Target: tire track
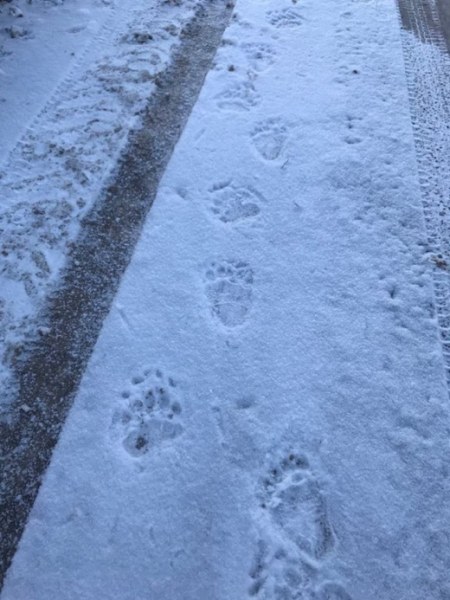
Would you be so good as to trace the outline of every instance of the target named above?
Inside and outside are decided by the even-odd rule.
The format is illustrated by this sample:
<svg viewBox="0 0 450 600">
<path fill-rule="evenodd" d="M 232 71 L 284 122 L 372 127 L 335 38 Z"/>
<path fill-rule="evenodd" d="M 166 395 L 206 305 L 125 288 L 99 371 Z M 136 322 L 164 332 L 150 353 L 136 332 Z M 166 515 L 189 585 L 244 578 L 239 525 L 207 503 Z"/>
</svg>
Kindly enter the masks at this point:
<svg viewBox="0 0 450 600">
<path fill-rule="evenodd" d="M 445 363 L 447 381 L 450 386 L 450 182 L 450 58 L 447 52 L 447 45 L 440 22 L 439 5 L 433 0 L 397 0 L 398 11 L 402 26 L 402 39 L 412 122 L 422 200 L 430 257 L 434 264 L 433 273 L 437 316 Z"/>
</svg>

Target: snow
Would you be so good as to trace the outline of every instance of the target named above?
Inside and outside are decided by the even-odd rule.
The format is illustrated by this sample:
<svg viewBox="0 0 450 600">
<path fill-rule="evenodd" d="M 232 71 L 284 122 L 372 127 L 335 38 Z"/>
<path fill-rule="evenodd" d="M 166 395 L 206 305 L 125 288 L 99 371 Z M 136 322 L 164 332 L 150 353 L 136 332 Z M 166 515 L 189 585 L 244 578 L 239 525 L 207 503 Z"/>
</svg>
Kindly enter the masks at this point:
<svg viewBox="0 0 450 600">
<path fill-rule="evenodd" d="M 430 5 L 425 19 L 418 19 L 413 6 L 404 3 L 400 4 L 404 20 L 414 34 L 408 31 L 403 32 L 402 38 L 410 100 L 411 117 L 417 151 L 417 166 L 426 226 L 428 244 L 432 258 L 438 267 L 433 274 L 436 308 L 447 371 L 447 381 L 450 382 L 450 339 L 449 335 L 450 317 L 450 283 L 448 267 L 450 252 L 449 242 L 450 236 L 449 221 L 446 217 L 450 200 L 450 189 L 448 183 L 450 176 L 450 133 L 447 125 L 449 118 L 450 81 L 448 77 L 450 66 L 450 55 L 447 51 L 445 35 L 440 32 L 438 24 L 442 8 L 439 2 Z M 417 37 L 427 43 L 417 44 Z M 449 31 L 446 38 L 450 42 Z"/>
<path fill-rule="evenodd" d="M 0 33 L 1 81 L 0 102 L 3 110 L 9 116 L 0 121 L 0 136 L 2 140 L 0 151 L 0 159 L 4 160 L 23 131 L 24 125 L 30 123 L 36 117 L 36 113 L 59 82 L 83 53 L 90 39 L 95 36 L 112 11 L 112 3 L 97 1 L 76 0 L 68 4 L 45 2 L 16 2 L 12 4 L 2 3 L 0 16 L 2 28 Z M 13 26 L 25 32 L 21 39 L 11 38 L 10 30 Z"/>
<path fill-rule="evenodd" d="M 398 20 L 391 1 L 311 0 L 238 0 L 235 14 L 198 101 L 170 163 L 130 265 L 104 326 L 6 581 L 1 600 L 104 599 L 166 598 L 172 600 L 224 599 L 393 600 L 449 597 L 449 430 L 448 395 L 433 296 L 432 273 L 435 266 L 426 241 Z"/>
<path fill-rule="evenodd" d="M 24 17 L 19 18 L 9 15 L 10 6 L 2 4 L 0 18 L 6 26 L 0 34 L 0 72 L 2 112 L 0 135 L 2 140 L 0 172 L 0 275 L 2 279 L 0 294 L 0 380 L 4 388 L 8 379 L 8 368 L 20 354 L 25 340 L 41 325 L 39 311 L 57 282 L 69 251 L 78 233 L 80 221 L 86 215 L 111 172 L 131 130 L 139 124 L 141 113 L 155 87 L 155 79 L 168 65 L 174 49 L 179 43 L 178 34 L 192 15 L 198 0 L 190 0 L 179 7 L 163 1 L 112 2 L 75 0 L 68 2 L 21 3 Z M 11 38 L 7 31 L 12 24 L 20 21 L 28 34 L 19 38 Z M 3 397 L 3 412 L 9 409 Z"/>
</svg>

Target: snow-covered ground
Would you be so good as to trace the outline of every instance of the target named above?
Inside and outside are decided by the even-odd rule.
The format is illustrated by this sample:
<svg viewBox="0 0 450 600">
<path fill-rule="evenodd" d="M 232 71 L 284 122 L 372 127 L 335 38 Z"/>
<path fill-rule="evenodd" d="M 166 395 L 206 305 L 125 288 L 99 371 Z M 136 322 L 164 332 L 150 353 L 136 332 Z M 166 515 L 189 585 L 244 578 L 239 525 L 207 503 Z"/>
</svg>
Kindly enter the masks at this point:
<svg viewBox="0 0 450 600">
<path fill-rule="evenodd" d="M 199 0 L 185 0 L 182 5 L 171 0 L 138 0 L 131 2 L 104 0 L 37 1 L 31 5 L 24 1 L 0 4 L 0 98 L 2 114 L 0 121 L 0 261 L 0 382 L 4 389 L 9 378 L 9 368 L 22 351 L 24 340 L 40 326 L 38 315 L 43 303 L 57 281 L 68 253 L 78 233 L 80 221 L 88 212 L 114 166 L 131 130 L 136 126 L 161 73 L 168 65 L 174 50 L 179 44 L 179 33 L 192 16 Z"/>
<path fill-rule="evenodd" d="M 425 4 L 400 1 L 399 5 L 402 17 L 410 31 L 404 31 L 402 37 L 410 101 L 411 115 L 415 138 L 418 169 L 430 256 L 436 265 L 433 275 L 438 320 L 445 358 L 448 384 L 450 384 L 450 223 L 449 217 L 450 197 L 450 56 L 447 50 L 447 43 L 450 50 L 450 37 L 445 41 L 445 32 L 449 37 L 450 32 L 440 27 L 440 17 L 445 18 L 440 0 L 431 0 Z"/>
<path fill-rule="evenodd" d="M 432 274 L 438 267 L 427 241 L 396 8 L 390 0 L 303 0 L 238 0 L 235 14 L 194 111 L 173 156 L 137 248 L 96 347 L 3 589 L 1 600 L 105 599 L 232 600 L 251 598 L 270 600 L 442 600 L 450 597 L 449 415 L 444 363 L 435 311 Z"/>
</svg>

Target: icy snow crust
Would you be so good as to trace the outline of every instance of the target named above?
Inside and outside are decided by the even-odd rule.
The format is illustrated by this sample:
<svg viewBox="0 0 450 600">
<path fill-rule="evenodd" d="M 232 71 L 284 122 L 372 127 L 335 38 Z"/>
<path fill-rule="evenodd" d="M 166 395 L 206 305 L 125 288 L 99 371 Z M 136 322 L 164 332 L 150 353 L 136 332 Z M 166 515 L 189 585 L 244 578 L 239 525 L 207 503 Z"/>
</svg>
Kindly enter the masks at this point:
<svg viewBox="0 0 450 600">
<path fill-rule="evenodd" d="M 47 2 L 33 5 L 23 4 L 23 17 L 12 17 L 10 5 L 2 5 L 0 18 L 7 26 L 0 39 L 0 71 L 2 110 L 10 111 L 8 120 L 4 114 L 1 126 L 3 163 L 0 167 L 0 321 L 0 380 L 3 388 L 8 378 L 8 368 L 21 353 L 24 339 L 42 325 L 37 319 L 38 312 L 56 282 L 78 232 L 80 221 L 88 212 L 114 166 L 131 130 L 139 124 L 140 116 L 158 80 L 158 76 L 168 65 L 182 28 L 192 16 L 199 0 L 189 0 L 181 5 L 171 0 L 140 0 L 113 4 L 109 2 Z M 28 119 L 28 106 L 44 106 L 23 134 L 22 127 Z M 7 33 L 18 24 L 27 34 L 16 38 Z M 74 36 L 79 40 L 76 49 L 72 40 Z"/>
<path fill-rule="evenodd" d="M 169 167 L 133 259 L 105 325 L 39 495 L 1 596 L 2 600 L 102 599 L 239 600 L 419 600 L 449 598 L 449 421 L 447 393 L 426 245 L 398 24 L 392 2 L 239 0 L 235 17 Z"/>
</svg>

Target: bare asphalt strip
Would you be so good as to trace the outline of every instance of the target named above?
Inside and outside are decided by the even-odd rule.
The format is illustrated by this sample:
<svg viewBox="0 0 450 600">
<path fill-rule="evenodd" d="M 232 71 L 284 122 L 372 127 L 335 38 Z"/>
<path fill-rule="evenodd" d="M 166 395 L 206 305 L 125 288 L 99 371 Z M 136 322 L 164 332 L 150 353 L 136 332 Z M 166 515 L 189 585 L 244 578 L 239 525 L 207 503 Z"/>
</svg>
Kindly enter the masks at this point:
<svg viewBox="0 0 450 600">
<path fill-rule="evenodd" d="M 10 424 L 0 423 L 0 454 L 1 466 L 0 501 L 0 589 L 13 557 L 66 418 L 74 400 L 77 389 L 124 272 L 130 260 L 147 214 L 152 205 L 160 182 L 175 146 L 199 94 L 232 13 L 233 2 L 204 0 L 195 17 L 181 34 L 181 43 L 172 63 L 158 82 L 158 89 L 150 100 L 140 129 L 132 134 L 110 183 L 82 225 L 81 233 L 70 256 L 58 290 L 50 298 L 41 320 L 48 323 L 49 332 L 31 345 L 16 368 L 18 391 L 13 404 Z"/>
</svg>

